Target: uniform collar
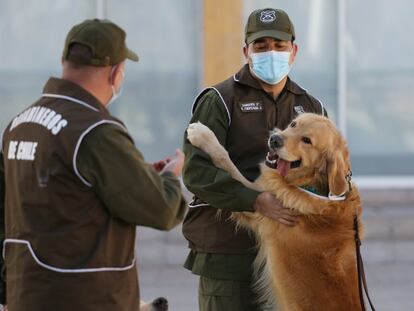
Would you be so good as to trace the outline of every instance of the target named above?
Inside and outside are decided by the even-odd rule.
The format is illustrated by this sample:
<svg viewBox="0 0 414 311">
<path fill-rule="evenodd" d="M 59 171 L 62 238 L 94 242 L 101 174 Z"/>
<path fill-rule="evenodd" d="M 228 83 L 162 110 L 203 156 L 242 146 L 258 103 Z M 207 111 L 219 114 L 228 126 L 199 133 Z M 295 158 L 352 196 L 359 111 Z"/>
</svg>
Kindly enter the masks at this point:
<svg viewBox="0 0 414 311">
<path fill-rule="evenodd" d="M 254 88 L 261 90 L 263 90 L 260 84 L 257 80 L 257 79 L 253 77 L 250 71 L 249 66 L 250 65 L 246 64 L 233 76 L 234 81 L 241 84 Z M 286 90 L 294 94 L 298 95 L 305 94 L 306 90 L 302 88 L 288 77 L 283 92 Z"/>
<path fill-rule="evenodd" d="M 69 97 L 79 101 L 85 102 L 87 104 L 99 110 L 107 110 L 103 104 L 94 96 L 83 88 L 77 84 L 68 80 L 51 77 L 45 85 L 43 90 L 43 94 L 52 94 Z"/>
</svg>

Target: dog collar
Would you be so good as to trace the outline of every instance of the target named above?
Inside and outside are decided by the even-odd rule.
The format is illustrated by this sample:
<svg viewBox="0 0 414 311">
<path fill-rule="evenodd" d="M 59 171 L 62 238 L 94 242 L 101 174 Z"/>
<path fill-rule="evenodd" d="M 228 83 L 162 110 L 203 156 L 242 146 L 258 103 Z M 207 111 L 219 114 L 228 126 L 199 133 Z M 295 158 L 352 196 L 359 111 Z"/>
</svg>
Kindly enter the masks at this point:
<svg viewBox="0 0 414 311">
<path fill-rule="evenodd" d="M 303 191 L 312 196 L 316 197 L 320 199 L 332 201 L 344 201 L 348 192 L 352 190 L 352 181 L 351 183 L 352 175 L 352 171 L 348 169 L 348 172 L 346 176 L 346 179 L 349 185 L 349 190 L 344 192 L 339 195 L 331 194 L 333 193 L 329 192 L 328 196 L 324 196 L 317 193 L 317 191 L 315 187 L 305 185 L 303 186 L 297 187 L 298 189 Z M 266 156 L 265 163 L 266 166 L 272 169 L 276 169 L 277 165 L 277 160 L 272 160 L 271 161 L 269 151 Z"/>
<path fill-rule="evenodd" d="M 308 190 L 301 187 L 296 187 L 300 190 L 310 195 L 320 199 L 332 201 L 342 201 L 346 199 L 346 194 L 348 193 L 343 193 L 339 195 L 335 195 L 331 193 L 328 194 L 328 196 L 323 196 L 312 192 Z"/>
<path fill-rule="evenodd" d="M 317 191 L 316 187 L 305 185 L 299 187 L 301 188 L 308 191 L 313 193 L 317 195 L 320 195 Z"/>
</svg>

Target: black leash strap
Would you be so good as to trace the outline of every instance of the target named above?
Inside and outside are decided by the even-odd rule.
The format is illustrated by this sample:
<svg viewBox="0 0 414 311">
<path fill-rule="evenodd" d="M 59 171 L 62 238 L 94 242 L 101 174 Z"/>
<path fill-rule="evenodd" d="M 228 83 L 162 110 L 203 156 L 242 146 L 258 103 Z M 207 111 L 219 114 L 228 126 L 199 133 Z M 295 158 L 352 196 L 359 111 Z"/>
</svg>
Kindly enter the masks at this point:
<svg viewBox="0 0 414 311">
<path fill-rule="evenodd" d="M 372 311 L 375 311 L 375 309 L 369 295 L 364 269 L 362 257 L 360 250 L 361 242 L 359 234 L 358 221 L 357 215 L 356 217 L 355 215 L 354 221 L 354 225 L 355 239 L 357 262 L 358 280 L 358 284 L 360 300 L 362 310 L 364 311 L 367 309 L 365 308 L 364 295 L 363 290 L 364 290 Z"/>
</svg>

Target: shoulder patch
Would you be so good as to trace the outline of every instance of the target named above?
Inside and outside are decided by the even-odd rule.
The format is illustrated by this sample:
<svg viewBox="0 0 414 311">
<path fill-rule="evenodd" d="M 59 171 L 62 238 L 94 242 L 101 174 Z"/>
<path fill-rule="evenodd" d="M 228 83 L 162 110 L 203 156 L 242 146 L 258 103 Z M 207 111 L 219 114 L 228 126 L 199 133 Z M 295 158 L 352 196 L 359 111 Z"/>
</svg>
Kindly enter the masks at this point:
<svg viewBox="0 0 414 311">
<path fill-rule="evenodd" d="M 303 107 L 304 106 L 296 105 L 298 106 L 294 106 L 294 109 L 295 111 L 298 115 L 301 114 L 305 113 L 305 111 Z"/>
</svg>

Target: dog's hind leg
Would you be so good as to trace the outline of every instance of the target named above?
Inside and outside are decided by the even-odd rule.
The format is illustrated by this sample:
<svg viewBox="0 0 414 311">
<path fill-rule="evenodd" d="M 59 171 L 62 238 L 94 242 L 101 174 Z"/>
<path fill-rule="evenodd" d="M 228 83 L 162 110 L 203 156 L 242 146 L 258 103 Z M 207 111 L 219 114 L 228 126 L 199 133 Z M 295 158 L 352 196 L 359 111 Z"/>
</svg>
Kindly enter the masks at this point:
<svg viewBox="0 0 414 311">
<path fill-rule="evenodd" d="M 225 149 L 220 143 L 214 133 L 206 126 L 199 122 L 195 123 L 191 123 L 188 127 L 187 130 L 187 136 L 192 145 L 199 148 L 209 155 L 214 165 L 226 171 L 236 180 L 240 182 L 247 187 L 253 189 L 260 190 L 257 185 L 247 180 L 240 172 L 231 160 L 228 153 Z"/>
</svg>

